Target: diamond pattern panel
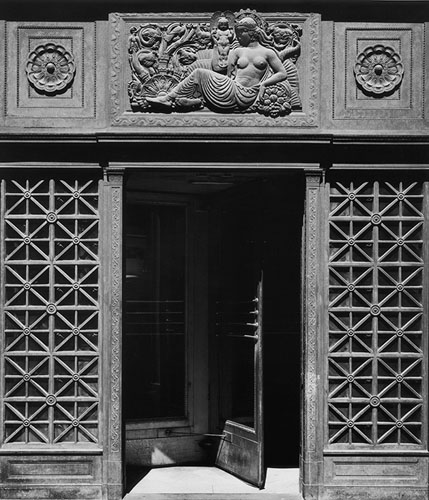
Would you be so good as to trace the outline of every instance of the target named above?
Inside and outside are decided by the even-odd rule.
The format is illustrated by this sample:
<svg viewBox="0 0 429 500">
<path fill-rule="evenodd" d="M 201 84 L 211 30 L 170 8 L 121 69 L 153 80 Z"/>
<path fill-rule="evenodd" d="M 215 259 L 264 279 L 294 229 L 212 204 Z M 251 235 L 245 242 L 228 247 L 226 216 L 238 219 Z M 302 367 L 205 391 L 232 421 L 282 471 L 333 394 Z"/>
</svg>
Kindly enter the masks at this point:
<svg viewBox="0 0 429 500">
<path fill-rule="evenodd" d="M 423 375 L 426 369 L 425 365 L 423 330 L 424 301 L 423 297 L 424 239 L 424 184 L 417 182 L 389 182 L 370 181 L 361 183 L 345 182 L 331 183 L 329 187 L 330 206 L 329 225 L 329 340 L 328 363 L 328 439 L 330 445 L 383 446 L 387 445 L 422 446 L 426 437 L 423 426 L 424 398 Z"/>
<path fill-rule="evenodd" d="M 99 266 L 98 247 L 99 235 L 98 182 L 47 180 L 37 182 L 23 181 L 2 181 L 3 216 L 2 221 L 5 238 L 4 258 L 1 264 L 3 269 L 3 318 L 4 324 L 3 347 L 4 391 L 3 396 L 4 416 L 3 443 L 43 443 L 49 445 L 65 443 L 97 443 L 99 438 Z"/>
</svg>

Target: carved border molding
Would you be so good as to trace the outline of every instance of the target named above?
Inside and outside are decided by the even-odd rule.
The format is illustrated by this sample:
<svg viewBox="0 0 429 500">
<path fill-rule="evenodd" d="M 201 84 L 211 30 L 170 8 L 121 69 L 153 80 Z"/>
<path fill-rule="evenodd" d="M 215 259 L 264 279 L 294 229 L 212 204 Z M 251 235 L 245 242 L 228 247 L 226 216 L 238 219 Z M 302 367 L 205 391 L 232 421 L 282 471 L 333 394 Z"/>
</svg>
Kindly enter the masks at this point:
<svg viewBox="0 0 429 500">
<path fill-rule="evenodd" d="M 121 446 L 121 403 L 120 398 L 121 382 L 121 288 L 122 275 L 121 236 L 122 200 L 122 188 L 118 186 L 113 186 L 111 190 L 111 295 L 111 400 L 110 452 L 120 452 Z"/>
<path fill-rule="evenodd" d="M 316 239 L 317 190 L 313 189 L 309 191 L 309 220 L 308 224 L 309 232 L 308 255 L 309 273 L 308 292 L 307 297 L 309 306 L 307 311 L 308 319 L 307 341 L 308 357 L 308 369 L 307 392 L 309 401 L 308 416 L 308 443 L 310 451 L 315 449 L 315 424 L 316 374 L 316 298 Z"/>
<path fill-rule="evenodd" d="M 320 409 L 322 390 L 319 377 L 322 361 L 318 355 L 319 350 L 320 322 L 321 324 L 319 305 L 319 274 L 321 267 L 319 263 L 321 253 L 322 237 L 321 220 L 319 216 L 321 212 L 321 192 L 323 188 L 323 173 L 321 169 L 312 168 L 305 171 L 306 183 L 305 222 L 303 294 L 302 293 L 303 307 L 303 385 L 304 389 L 303 400 L 303 413 L 301 479 L 302 493 L 306 499 L 314 499 L 319 498 L 319 489 L 321 482 L 321 468 L 322 452 L 320 436 Z"/>
<path fill-rule="evenodd" d="M 306 409 L 305 413 L 306 425 L 305 431 L 306 433 L 307 451 L 316 451 L 316 409 L 317 387 L 317 351 L 316 347 L 317 339 L 317 247 L 318 238 L 317 221 L 319 185 L 320 175 L 311 174 L 307 176 L 307 208 L 306 213 L 307 221 L 306 234 L 307 232 L 306 245 L 306 272 L 305 315 L 304 319 L 306 327 L 305 342 L 306 361 L 304 365 L 306 369 L 305 392 Z"/>
<path fill-rule="evenodd" d="M 210 14 L 183 14 L 175 13 L 157 14 L 115 13 L 110 15 L 111 69 L 110 80 L 111 96 L 111 125 L 116 126 L 141 127 L 224 127 L 228 128 L 241 127 L 317 127 L 319 123 L 320 25 L 320 15 L 316 14 L 282 13 L 262 13 L 265 18 L 272 20 L 279 18 L 302 24 L 304 32 L 303 52 L 301 56 L 303 60 L 303 76 L 301 85 L 302 89 L 303 111 L 294 112 L 284 117 L 272 118 L 264 116 L 240 114 L 221 115 L 205 111 L 182 114 L 138 113 L 131 111 L 126 90 L 128 63 L 124 48 L 128 38 L 126 31 L 126 23 L 136 23 L 156 21 L 199 20 L 210 20 Z"/>
</svg>

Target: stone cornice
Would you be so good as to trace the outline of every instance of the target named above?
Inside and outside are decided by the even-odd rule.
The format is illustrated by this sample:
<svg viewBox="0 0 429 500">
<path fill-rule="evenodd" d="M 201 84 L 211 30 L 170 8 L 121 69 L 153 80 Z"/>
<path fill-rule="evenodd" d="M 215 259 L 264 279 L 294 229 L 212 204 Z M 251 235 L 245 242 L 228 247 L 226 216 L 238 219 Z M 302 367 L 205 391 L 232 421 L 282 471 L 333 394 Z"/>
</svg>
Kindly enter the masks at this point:
<svg viewBox="0 0 429 500">
<path fill-rule="evenodd" d="M 275 131 L 278 133 L 268 135 L 263 133 L 258 133 L 253 130 L 243 129 L 237 130 L 237 133 L 221 133 L 219 129 L 207 130 L 202 133 L 195 131 L 187 131 L 183 133 L 173 128 L 169 130 L 163 130 L 161 134 L 158 130 L 108 130 L 84 133 L 76 133 L 72 131 L 32 130 L 31 132 L 27 130 L 0 132 L 0 143 L 8 143 L 13 144 L 20 143 L 29 144 L 33 143 L 46 144 L 58 143 L 95 145 L 105 143 L 156 143 L 160 144 L 167 143 L 234 143 L 288 143 L 299 144 L 303 143 L 312 144 L 387 144 L 394 145 L 398 143 L 404 144 L 408 143 L 415 144 L 429 145 L 429 134 L 392 133 L 386 134 L 367 133 L 363 134 L 351 133 L 330 133 L 304 134 L 300 132 Z"/>
</svg>

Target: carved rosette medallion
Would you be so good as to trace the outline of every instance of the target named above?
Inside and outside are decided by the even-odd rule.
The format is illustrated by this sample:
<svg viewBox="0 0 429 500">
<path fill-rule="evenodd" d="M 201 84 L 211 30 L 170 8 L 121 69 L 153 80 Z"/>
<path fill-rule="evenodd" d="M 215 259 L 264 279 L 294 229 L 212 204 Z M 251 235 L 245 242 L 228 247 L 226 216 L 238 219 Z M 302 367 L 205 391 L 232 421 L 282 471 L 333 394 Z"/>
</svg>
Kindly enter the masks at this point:
<svg viewBox="0 0 429 500">
<path fill-rule="evenodd" d="M 26 65 L 26 71 L 29 82 L 39 91 L 49 94 L 53 94 L 61 91 L 65 89 L 70 85 L 74 78 L 76 68 L 73 55 L 67 49 L 61 45 L 53 43 L 46 43 L 38 46 L 29 54 Z"/>
<path fill-rule="evenodd" d="M 391 47 L 378 44 L 374 46 L 368 47 L 358 55 L 354 69 L 356 80 L 359 86 L 365 91 L 378 97 L 381 97 L 392 92 L 401 84 L 403 77 L 404 69 L 400 55 Z"/>
<path fill-rule="evenodd" d="M 128 93 L 132 110 L 148 112 L 181 112 L 206 109 L 219 113 L 257 113 L 272 117 L 284 116 L 302 108 L 299 92 L 299 80 L 296 62 L 300 54 L 302 29 L 298 25 L 282 20 L 269 23 L 254 10 L 241 10 L 236 13 L 228 12 L 215 12 L 207 22 L 190 22 L 148 23 L 130 27 L 127 49 L 132 78 L 128 85 Z M 246 66 L 240 59 L 249 61 Z"/>
</svg>

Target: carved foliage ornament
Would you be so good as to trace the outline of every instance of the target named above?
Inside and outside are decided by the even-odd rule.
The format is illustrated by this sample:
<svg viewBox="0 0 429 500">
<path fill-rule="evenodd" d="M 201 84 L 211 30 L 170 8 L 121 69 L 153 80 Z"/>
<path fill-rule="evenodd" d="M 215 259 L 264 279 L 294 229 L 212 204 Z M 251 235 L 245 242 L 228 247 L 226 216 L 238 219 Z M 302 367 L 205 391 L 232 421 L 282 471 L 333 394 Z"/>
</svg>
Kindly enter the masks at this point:
<svg viewBox="0 0 429 500">
<path fill-rule="evenodd" d="M 298 72 L 295 64 L 300 54 L 302 29 L 298 26 L 281 20 L 269 24 L 253 10 L 242 10 L 237 13 L 216 11 L 208 22 L 192 23 L 175 22 L 167 24 L 149 23 L 131 27 L 128 42 L 128 54 L 132 75 L 127 89 L 133 111 L 182 112 L 206 108 L 219 113 L 256 112 L 273 117 L 288 115 L 293 109 L 301 109 Z"/>
<path fill-rule="evenodd" d="M 400 55 L 391 47 L 378 44 L 374 46 L 368 47 L 358 55 L 354 69 L 356 80 L 358 84 L 364 91 L 381 97 L 394 91 L 402 82 L 404 70 Z"/>
<path fill-rule="evenodd" d="M 64 46 L 53 43 L 46 43 L 38 46 L 29 54 L 26 65 L 27 76 L 30 83 L 38 90 L 45 93 L 52 94 L 66 89 L 72 82 L 75 74 L 76 68 L 73 56 Z"/>
</svg>

